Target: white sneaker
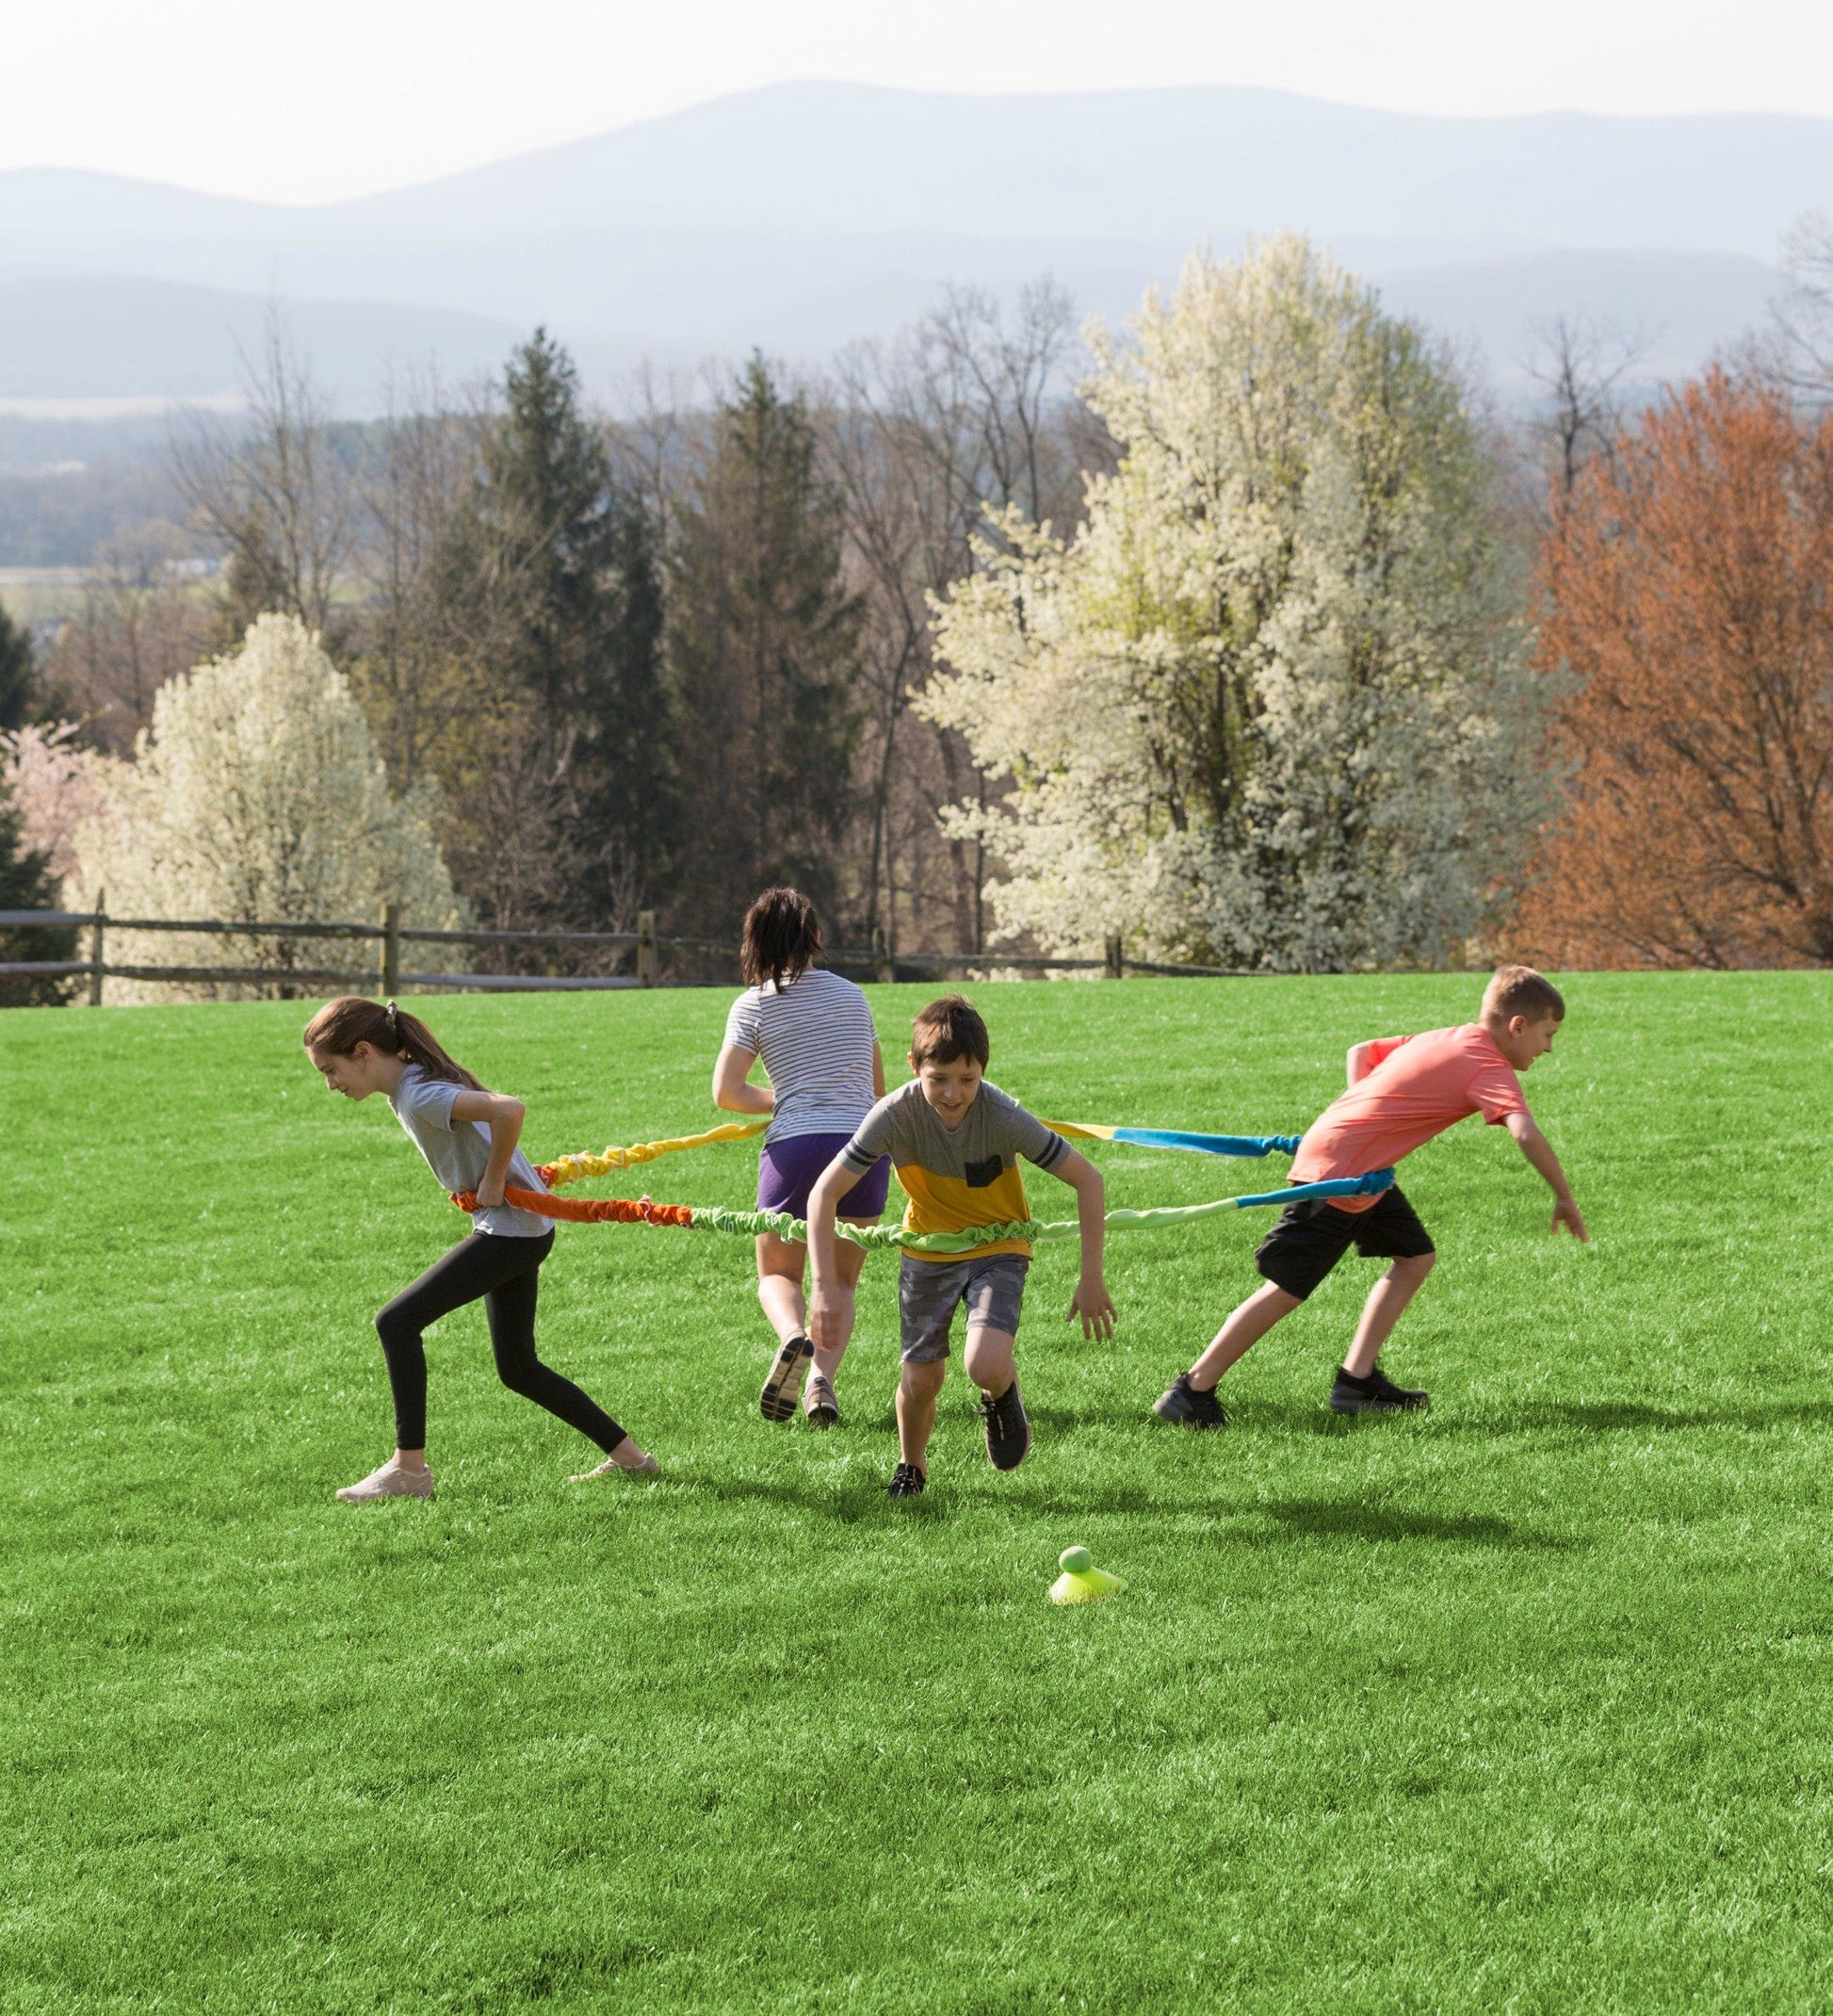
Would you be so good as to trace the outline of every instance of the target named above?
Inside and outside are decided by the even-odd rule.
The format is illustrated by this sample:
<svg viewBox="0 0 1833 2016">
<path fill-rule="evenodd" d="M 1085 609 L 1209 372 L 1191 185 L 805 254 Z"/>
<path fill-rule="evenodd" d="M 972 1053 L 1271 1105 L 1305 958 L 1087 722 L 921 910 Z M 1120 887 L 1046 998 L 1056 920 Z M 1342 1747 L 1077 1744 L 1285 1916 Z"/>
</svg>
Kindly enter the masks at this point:
<svg viewBox="0 0 1833 2016">
<path fill-rule="evenodd" d="M 660 1467 L 654 1453 L 643 1453 L 633 1462 L 620 1462 L 615 1455 L 608 1455 L 598 1466 L 585 1472 L 574 1474 L 568 1479 L 572 1482 L 589 1481 L 620 1472 L 635 1474 L 654 1474 Z"/>
<path fill-rule="evenodd" d="M 433 1478 L 430 1469 L 407 1470 L 392 1458 L 359 1483 L 337 1490 L 335 1499 L 348 1503 L 362 1503 L 392 1496 L 403 1496 L 419 1499 L 430 1498 L 433 1492 Z"/>
</svg>

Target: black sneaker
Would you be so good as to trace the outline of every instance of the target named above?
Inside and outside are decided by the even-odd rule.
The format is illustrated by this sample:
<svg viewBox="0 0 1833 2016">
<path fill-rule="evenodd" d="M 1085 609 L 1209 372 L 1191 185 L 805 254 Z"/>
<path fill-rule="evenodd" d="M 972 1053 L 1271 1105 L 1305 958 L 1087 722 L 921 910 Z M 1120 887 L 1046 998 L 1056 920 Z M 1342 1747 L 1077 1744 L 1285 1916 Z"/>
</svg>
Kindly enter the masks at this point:
<svg viewBox="0 0 1833 2016">
<path fill-rule="evenodd" d="M 1170 1389 L 1154 1403 L 1153 1412 L 1161 1420 L 1200 1429 L 1221 1428 L 1226 1425 L 1227 1417 L 1213 1390 L 1203 1390 L 1192 1387 L 1188 1374 L 1179 1374 Z"/>
<path fill-rule="evenodd" d="M 1337 1412 L 1423 1410 L 1430 1406 L 1429 1395 L 1423 1390 L 1404 1389 L 1388 1379 L 1378 1364 L 1366 1378 L 1358 1378 L 1339 1367 L 1329 1398 L 1330 1408 Z"/>
<path fill-rule="evenodd" d="M 914 1498 L 922 1494 L 926 1488 L 926 1473 L 916 1465 L 900 1461 L 897 1466 L 888 1488 L 888 1496 L 893 1499 Z"/>
<path fill-rule="evenodd" d="M 760 1411 L 767 1421 L 780 1423 L 789 1421 L 795 1413 L 805 1375 L 814 1355 L 813 1342 L 804 1335 L 799 1335 L 782 1342 L 759 1397 Z"/>
<path fill-rule="evenodd" d="M 984 1424 L 986 1447 L 990 1463 L 998 1471 L 1011 1471 L 1022 1463 L 1031 1443 L 1030 1426 L 1020 1397 L 1016 1376 L 1001 1396 L 982 1393 L 981 1409 Z"/>
</svg>

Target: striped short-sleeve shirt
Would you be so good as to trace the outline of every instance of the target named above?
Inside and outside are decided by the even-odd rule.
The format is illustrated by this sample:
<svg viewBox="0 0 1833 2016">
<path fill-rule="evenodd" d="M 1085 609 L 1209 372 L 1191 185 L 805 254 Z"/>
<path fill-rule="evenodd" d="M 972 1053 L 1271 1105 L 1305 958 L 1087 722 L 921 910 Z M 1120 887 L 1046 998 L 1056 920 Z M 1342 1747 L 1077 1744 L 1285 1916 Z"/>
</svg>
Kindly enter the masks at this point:
<svg viewBox="0 0 1833 2016">
<path fill-rule="evenodd" d="M 852 1134 L 875 1102 L 872 1065 L 876 1032 L 868 1000 L 859 986 L 826 969 L 809 968 L 779 990 L 772 986 L 750 988 L 734 1002 L 728 1016 L 724 1043 L 752 1051 L 762 1060 L 774 1095 L 774 1111 L 766 1134 L 766 1143 L 813 1133 Z"/>
</svg>

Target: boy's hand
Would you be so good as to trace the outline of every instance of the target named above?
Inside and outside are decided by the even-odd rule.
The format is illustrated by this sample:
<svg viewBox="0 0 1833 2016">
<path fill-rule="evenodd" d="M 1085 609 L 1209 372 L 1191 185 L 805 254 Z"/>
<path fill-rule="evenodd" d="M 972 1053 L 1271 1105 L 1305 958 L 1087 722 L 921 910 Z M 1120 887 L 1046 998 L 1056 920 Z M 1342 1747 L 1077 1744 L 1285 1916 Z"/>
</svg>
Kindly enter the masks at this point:
<svg viewBox="0 0 1833 2016">
<path fill-rule="evenodd" d="M 1098 1338 L 1105 1341 L 1111 1338 L 1117 1318 L 1117 1312 L 1102 1278 L 1091 1282 L 1085 1279 L 1079 1283 L 1064 1320 L 1069 1322 L 1080 1315 L 1085 1339 Z"/>
<path fill-rule="evenodd" d="M 853 1291 L 835 1281 L 832 1284 L 816 1283 L 812 1288 L 808 1307 L 808 1330 L 811 1341 L 818 1349 L 834 1349 L 843 1343 L 849 1334 L 853 1302 Z"/>
<path fill-rule="evenodd" d="M 1568 1195 L 1557 1199 L 1554 1206 L 1549 1231 L 1556 1237 L 1562 1225 L 1581 1243 L 1588 1243 L 1588 1234 L 1582 1215 L 1574 1198 Z"/>
</svg>

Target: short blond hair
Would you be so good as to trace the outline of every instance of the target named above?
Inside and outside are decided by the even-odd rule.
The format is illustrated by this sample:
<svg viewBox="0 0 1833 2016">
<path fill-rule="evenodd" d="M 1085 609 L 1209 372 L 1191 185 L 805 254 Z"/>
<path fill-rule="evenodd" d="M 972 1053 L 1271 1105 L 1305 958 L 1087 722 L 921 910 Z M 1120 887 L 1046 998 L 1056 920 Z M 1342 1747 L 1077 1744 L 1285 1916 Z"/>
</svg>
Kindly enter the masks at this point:
<svg viewBox="0 0 1833 2016">
<path fill-rule="evenodd" d="M 1563 1021 L 1565 1007 L 1562 995 L 1539 971 L 1522 965 L 1509 965 L 1499 969 L 1491 976 L 1484 992 L 1483 1006 L 1484 1014 L 1497 1014 L 1505 1019 L 1519 1016 L 1534 1021 L 1549 1016 Z"/>
</svg>

